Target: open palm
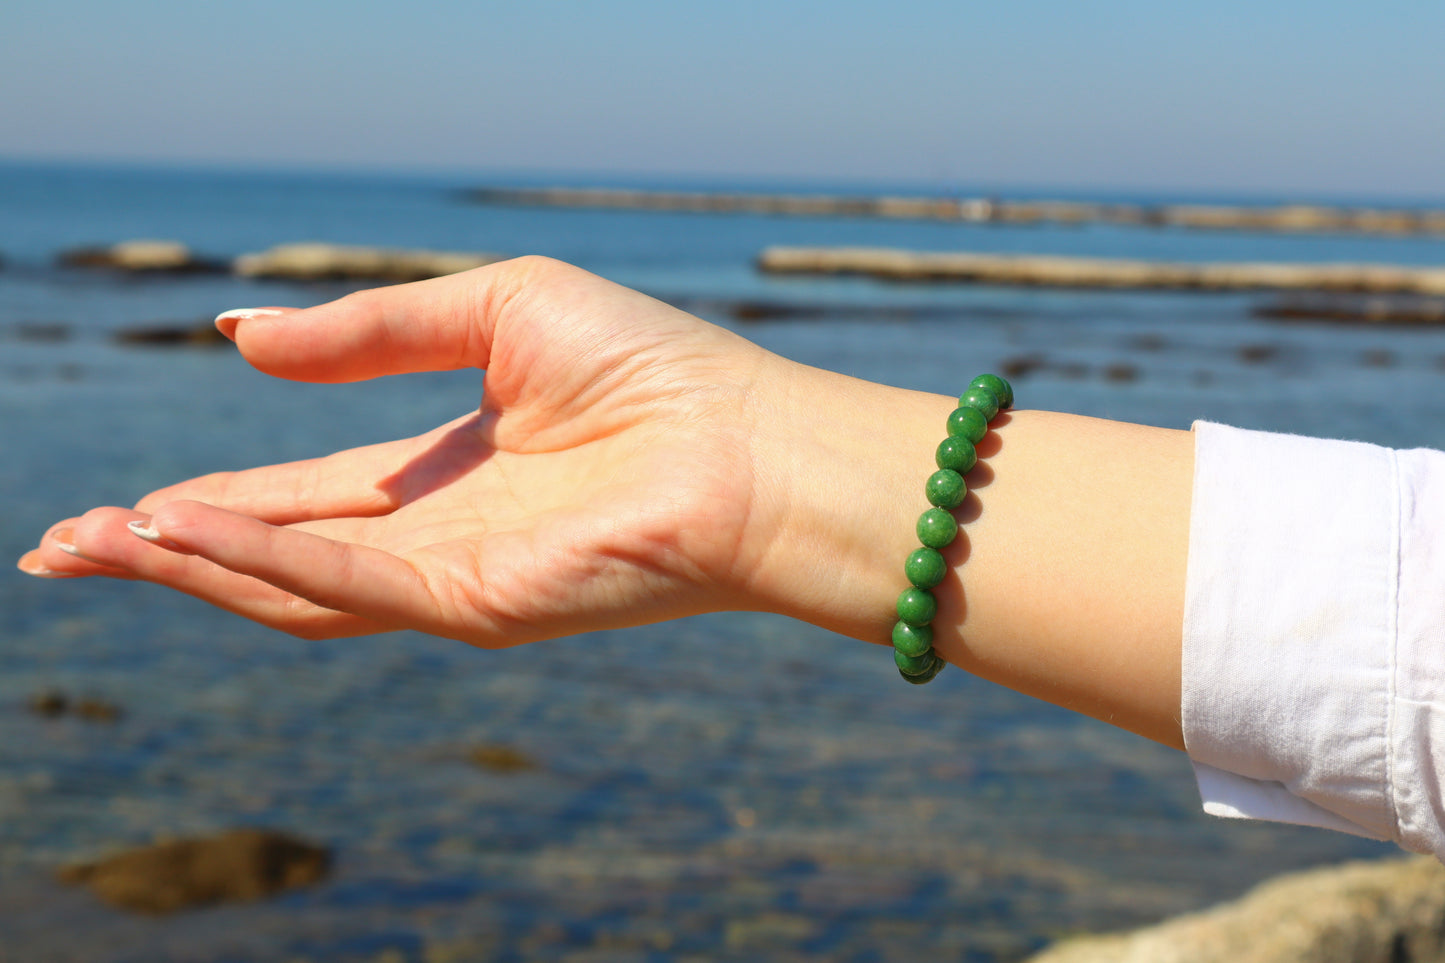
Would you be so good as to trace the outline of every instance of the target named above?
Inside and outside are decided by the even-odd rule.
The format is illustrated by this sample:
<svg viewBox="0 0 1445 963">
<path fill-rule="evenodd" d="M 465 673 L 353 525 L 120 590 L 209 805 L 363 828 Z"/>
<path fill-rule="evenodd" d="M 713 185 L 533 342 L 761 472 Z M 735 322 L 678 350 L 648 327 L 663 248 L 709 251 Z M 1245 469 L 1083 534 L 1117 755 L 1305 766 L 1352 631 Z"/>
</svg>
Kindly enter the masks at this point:
<svg viewBox="0 0 1445 963">
<path fill-rule="evenodd" d="M 655 621 L 716 607 L 735 591 L 752 497 L 750 384 L 767 355 L 747 342 L 652 299 L 553 261 L 527 258 L 427 282 L 363 292 L 309 310 L 274 312 L 223 325 L 250 362 L 272 375 L 316 382 L 352 381 L 417 370 L 486 369 L 482 408 L 422 436 L 306 461 L 196 478 L 150 494 L 132 509 L 102 508 L 62 523 L 33 556 L 53 574 L 130 576 L 166 584 L 271 626 L 310 638 L 413 628 L 486 646 L 504 646 L 587 629 Z M 128 522 L 155 544 L 133 537 Z"/>
</svg>

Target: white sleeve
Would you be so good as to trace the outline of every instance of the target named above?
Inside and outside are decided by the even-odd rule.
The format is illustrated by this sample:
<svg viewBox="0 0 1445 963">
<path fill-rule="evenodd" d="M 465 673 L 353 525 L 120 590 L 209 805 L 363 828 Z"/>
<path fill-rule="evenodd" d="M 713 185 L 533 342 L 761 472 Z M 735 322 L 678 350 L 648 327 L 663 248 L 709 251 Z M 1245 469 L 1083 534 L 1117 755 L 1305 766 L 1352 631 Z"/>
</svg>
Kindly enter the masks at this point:
<svg viewBox="0 0 1445 963">
<path fill-rule="evenodd" d="M 1445 453 L 1427 450 L 1397 451 L 1355 442 L 1327 441 L 1195 424 L 1196 457 L 1183 637 L 1182 724 L 1207 813 L 1313 825 L 1383 839 L 1445 859 L 1445 535 Z"/>
</svg>

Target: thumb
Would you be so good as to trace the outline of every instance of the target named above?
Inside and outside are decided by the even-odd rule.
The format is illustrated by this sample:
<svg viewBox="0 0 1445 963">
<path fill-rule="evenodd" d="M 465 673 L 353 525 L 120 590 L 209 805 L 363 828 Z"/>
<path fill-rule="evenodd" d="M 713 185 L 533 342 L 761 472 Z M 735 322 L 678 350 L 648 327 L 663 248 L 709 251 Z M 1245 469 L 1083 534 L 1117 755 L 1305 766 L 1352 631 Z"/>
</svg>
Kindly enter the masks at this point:
<svg viewBox="0 0 1445 963">
<path fill-rule="evenodd" d="M 508 301 L 528 283 L 527 259 L 518 259 L 443 277 L 356 292 L 328 303 L 305 309 L 257 308 L 229 310 L 215 319 L 218 329 L 237 344 L 247 361 L 265 373 L 294 380 L 329 383 L 351 382 L 400 373 L 488 366 L 496 321 Z"/>
</svg>

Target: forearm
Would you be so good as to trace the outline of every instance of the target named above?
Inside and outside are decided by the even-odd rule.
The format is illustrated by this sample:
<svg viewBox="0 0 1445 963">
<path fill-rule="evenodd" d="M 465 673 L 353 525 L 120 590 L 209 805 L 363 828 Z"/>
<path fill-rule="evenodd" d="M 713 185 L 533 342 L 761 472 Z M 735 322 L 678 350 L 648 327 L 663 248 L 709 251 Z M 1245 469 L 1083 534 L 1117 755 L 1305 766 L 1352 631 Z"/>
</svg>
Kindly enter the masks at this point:
<svg viewBox="0 0 1445 963">
<path fill-rule="evenodd" d="M 173 485 L 129 509 L 102 507 L 57 524 L 20 566 L 46 578 L 98 575 L 154 580 L 307 639 L 411 627 L 492 648 L 593 628 L 634 624 L 724 608 L 771 609 L 870 641 L 887 643 L 928 475 L 954 399 L 881 386 L 787 361 L 664 304 L 557 262 L 533 258 L 355 295 L 307 310 L 227 313 L 221 320 L 246 357 L 265 372 L 330 383 L 413 371 L 473 367 L 487 371 L 484 410 L 414 439 Z M 952 570 L 936 591 L 935 650 L 966 670 L 1178 746 L 1179 670 L 1193 450 L 1189 434 L 1036 412 L 1001 415 L 980 446 L 981 464 L 968 475 L 974 494 L 956 511 L 965 532 L 944 554 Z"/>
<path fill-rule="evenodd" d="M 1179 726 L 1181 638 L 1194 450 L 1190 433 L 1052 413 L 1021 410 L 1001 415 L 980 447 L 980 464 L 967 476 L 971 496 L 956 512 L 963 533 L 944 553 L 951 572 L 936 588 L 935 648 L 947 661 L 994 681 L 1176 746 L 1183 745 Z M 906 586 L 901 562 L 918 545 L 913 523 L 929 505 L 922 492 L 954 398 L 899 390 L 796 365 L 775 380 L 787 390 L 766 397 L 754 452 L 760 480 L 756 523 L 774 528 L 751 581 L 764 606 L 868 641 L 887 642 L 897 594 Z"/>
</svg>

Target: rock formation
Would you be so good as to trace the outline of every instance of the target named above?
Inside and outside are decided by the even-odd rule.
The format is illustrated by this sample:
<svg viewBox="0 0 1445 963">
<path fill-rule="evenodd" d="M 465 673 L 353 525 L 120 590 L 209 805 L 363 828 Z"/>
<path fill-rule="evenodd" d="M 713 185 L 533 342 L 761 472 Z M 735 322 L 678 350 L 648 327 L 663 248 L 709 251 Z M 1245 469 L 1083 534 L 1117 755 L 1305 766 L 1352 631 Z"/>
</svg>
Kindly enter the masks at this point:
<svg viewBox="0 0 1445 963">
<path fill-rule="evenodd" d="M 276 246 L 263 252 L 243 255 L 233 262 L 233 272 L 245 277 L 278 278 L 309 281 L 330 280 L 354 280 L 400 282 L 418 280 L 459 272 L 502 260 L 501 256 L 492 254 L 405 250 L 317 243 L 295 243 Z"/>
<path fill-rule="evenodd" d="M 1353 863 L 1289 875 L 1262 884 L 1237 901 L 1132 932 L 1066 939 L 1032 958 L 1028 963 L 1432 963 L 1445 960 L 1445 868 L 1432 858 Z"/>
<path fill-rule="evenodd" d="M 1095 223 L 1187 229 L 1290 233 L 1325 233 L 1411 235 L 1445 234 L 1445 209 L 1363 208 L 1297 204 L 1267 206 L 1176 204 L 1156 205 L 1106 202 L 905 195 L 852 195 L 663 191 L 603 188 L 520 188 L 492 187 L 467 192 L 467 199 L 484 204 L 819 217 L 865 217 L 1027 225 L 1045 223 L 1068 225 Z"/>
<path fill-rule="evenodd" d="M 88 886 L 102 901 L 118 908 L 146 914 L 164 914 L 188 908 L 230 901 L 254 901 L 291 888 L 313 884 L 326 877 L 331 863 L 326 849 L 281 833 L 258 829 L 236 829 L 212 837 L 163 841 L 93 862 L 63 867 L 56 876 L 63 883 Z"/>
<path fill-rule="evenodd" d="M 1325 263 L 1313 264 L 1256 262 L 1192 263 L 1073 257 L 1001 255 L 966 252 L 927 252 L 880 248 L 816 248 L 772 247 L 760 254 L 758 268 L 766 273 L 797 274 L 861 275 L 899 281 L 942 282 L 1073 288 L 1324 291 L 1377 294 L 1445 295 L 1445 269 L 1372 264 Z"/>
<path fill-rule="evenodd" d="M 116 343 L 133 346 L 150 346 L 229 347 L 231 342 L 222 335 L 211 321 L 206 320 L 193 323 L 170 324 L 166 323 L 147 324 L 120 329 L 112 335 Z"/>
<path fill-rule="evenodd" d="M 166 240 L 131 240 L 109 246 L 75 248 L 62 253 L 59 259 L 61 264 L 68 267 L 99 268 L 141 273 L 199 273 L 225 271 L 225 265 L 199 257 L 186 245 L 179 242 Z"/>
</svg>

